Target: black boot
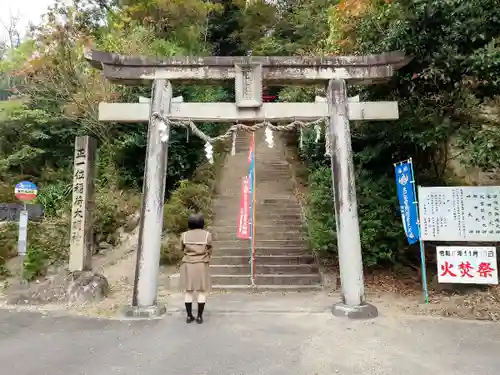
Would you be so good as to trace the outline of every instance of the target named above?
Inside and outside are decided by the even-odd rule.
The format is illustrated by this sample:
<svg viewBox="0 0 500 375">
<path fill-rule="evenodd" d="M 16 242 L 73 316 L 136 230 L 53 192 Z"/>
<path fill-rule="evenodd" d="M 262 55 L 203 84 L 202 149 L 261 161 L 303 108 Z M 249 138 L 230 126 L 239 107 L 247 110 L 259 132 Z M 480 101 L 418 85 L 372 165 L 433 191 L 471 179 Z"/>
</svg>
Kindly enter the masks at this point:
<svg viewBox="0 0 500 375">
<path fill-rule="evenodd" d="M 203 313 L 205 305 L 205 303 L 198 303 L 198 311 L 196 320 L 198 324 L 202 324 L 203 322 Z"/>
<path fill-rule="evenodd" d="M 185 306 L 187 314 L 187 316 L 186 323 L 190 323 L 194 321 L 195 319 L 193 315 L 192 314 L 192 302 L 188 303 L 186 301 Z"/>
</svg>

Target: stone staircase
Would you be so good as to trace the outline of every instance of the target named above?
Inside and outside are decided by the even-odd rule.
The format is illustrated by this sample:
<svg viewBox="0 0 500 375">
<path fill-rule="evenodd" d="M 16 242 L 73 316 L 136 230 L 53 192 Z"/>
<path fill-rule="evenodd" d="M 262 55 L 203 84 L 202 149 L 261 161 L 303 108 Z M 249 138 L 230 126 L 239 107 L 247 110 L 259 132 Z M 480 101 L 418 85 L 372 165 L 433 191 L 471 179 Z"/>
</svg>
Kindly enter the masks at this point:
<svg viewBox="0 0 500 375">
<path fill-rule="evenodd" d="M 255 263 L 256 267 L 255 285 L 259 290 L 311 290 L 320 289 L 320 274 L 308 246 L 301 216 L 301 209 L 295 196 L 288 163 L 285 159 L 283 145 L 277 143 L 273 149 L 268 148 L 263 132 L 256 133 L 256 233 L 255 237 L 256 253 Z M 252 288 L 250 274 L 250 244 L 248 240 L 240 240 L 236 237 L 241 185 L 241 178 L 248 173 L 248 155 L 250 135 L 238 134 L 236 142 L 236 155 L 227 158 L 219 185 L 219 194 L 214 203 L 214 221 L 210 229 L 213 233 L 214 247 L 211 265 L 212 283 L 214 289 L 245 289 Z"/>
</svg>

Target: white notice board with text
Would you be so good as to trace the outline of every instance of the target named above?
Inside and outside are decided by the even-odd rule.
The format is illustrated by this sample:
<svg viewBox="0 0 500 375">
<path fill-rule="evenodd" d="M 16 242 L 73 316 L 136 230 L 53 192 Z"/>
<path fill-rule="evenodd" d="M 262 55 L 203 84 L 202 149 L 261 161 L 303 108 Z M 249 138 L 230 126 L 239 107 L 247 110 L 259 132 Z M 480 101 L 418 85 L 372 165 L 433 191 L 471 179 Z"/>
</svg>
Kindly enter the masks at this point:
<svg viewBox="0 0 500 375">
<path fill-rule="evenodd" d="M 480 187 L 418 187 L 418 200 L 421 237 L 423 241 L 474 241 L 493 242 L 500 241 L 500 186 L 482 186 Z"/>
</svg>

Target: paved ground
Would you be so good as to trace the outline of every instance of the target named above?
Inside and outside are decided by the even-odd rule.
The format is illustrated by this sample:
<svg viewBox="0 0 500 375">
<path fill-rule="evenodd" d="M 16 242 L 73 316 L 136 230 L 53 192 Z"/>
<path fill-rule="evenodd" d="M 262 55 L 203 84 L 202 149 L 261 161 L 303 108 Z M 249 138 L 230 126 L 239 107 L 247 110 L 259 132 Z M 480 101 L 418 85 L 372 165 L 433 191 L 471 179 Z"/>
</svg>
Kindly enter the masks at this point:
<svg viewBox="0 0 500 375">
<path fill-rule="evenodd" d="M 232 294 L 215 296 L 208 302 L 205 325 L 185 325 L 183 315 L 175 306 L 181 302 L 180 296 L 172 297 L 168 316 L 160 320 L 139 322 L 135 321 L 101 320 L 78 317 L 0 310 L 0 361 L 2 374 L 33 375 L 110 375 L 114 374 L 147 375 L 258 375 L 330 375 L 334 374 L 355 375 L 420 375 L 425 373 L 445 375 L 466 374 L 497 375 L 500 367 L 500 324 L 469 322 L 449 319 L 421 318 L 387 313 L 385 307 L 380 317 L 371 321 L 351 321 L 334 317 L 328 312 L 330 300 L 323 295 L 291 295 L 257 296 Z"/>
</svg>

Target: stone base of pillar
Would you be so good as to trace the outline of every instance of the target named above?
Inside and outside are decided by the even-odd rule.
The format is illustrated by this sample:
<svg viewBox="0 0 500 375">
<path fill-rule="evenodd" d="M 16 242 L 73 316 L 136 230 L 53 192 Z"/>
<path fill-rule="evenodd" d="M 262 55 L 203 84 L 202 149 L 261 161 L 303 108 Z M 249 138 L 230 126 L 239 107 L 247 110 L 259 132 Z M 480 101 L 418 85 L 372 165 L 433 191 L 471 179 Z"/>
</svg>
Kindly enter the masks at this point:
<svg viewBox="0 0 500 375">
<path fill-rule="evenodd" d="M 378 317 L 378 311 L 376 307 L 370 304 L 366 303 L 361 305 L 355 306 L 349 306 L 342 303 L 338 303 L 333 306 L 332 312 L 334 316 L 341 317 L 346 317 L 350 319 L 370 319 Z"/>
<path fill-rule="evenodd" d="M 123 316 L 127 318 L 140 319 L 156 319 L 161 317 L 165 314 L 167 310 L 165 305 L 159 304 L 152 306 L 144 307 L 130 306 L 126 306 L 122 311 Z"/>
</svg>

